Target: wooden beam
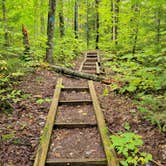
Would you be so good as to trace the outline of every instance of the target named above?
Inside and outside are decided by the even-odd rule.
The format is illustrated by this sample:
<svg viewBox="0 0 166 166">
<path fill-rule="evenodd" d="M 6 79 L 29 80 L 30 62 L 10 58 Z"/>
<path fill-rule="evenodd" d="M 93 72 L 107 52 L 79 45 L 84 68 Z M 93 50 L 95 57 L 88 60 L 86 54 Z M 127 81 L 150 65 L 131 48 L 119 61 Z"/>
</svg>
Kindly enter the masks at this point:
<svg viewBox="0 0 166 166">
<path fill-rule="evenodd" d="M 96 62 L 96 73 L 99 74 L 100 74 L 100 68 L 98 62 Z"/>
<path fill-rule="evenodd" d="M 89 87 L 65 87 L 61 89 L 63 90 L 61 91 L 89 91 Z"/>
<path fill-rule="evenodd" d="M 48 114 L 47 119 L 45 126 L 43 130 L 43 133 L 41 137 L 39 147 L 36 156 L 35 161 L 33 166 L 45 166 L 45 163 L 49 146 L 53 127 L 54 126 L 54 122 L 58 105 L 60 95 L 62 84 L 62 78 L 58 79 L 56 87 L 53 98 Z"/>
<path fill-rule="evenodd" d="M 86 61 L 87 53 L 85 53 L 83 63 L 82 61 L 81 65 L 79 69 L 79 72 L 81 72 L 84 64 Z"/>
<path fill-rule="evenodd" d="M 62 105 L 66 104 L 64 105 L 70 104 L 68 105 L 73 104 L 89 104 L 90 103 L 91 105 L 92 101 L 93 100 L 60 100 L 59 102 L 59 106 L 60 105 L 64 104 Z"/>
<path fill-rule="evenodd" d="M 65 128 L 69 129 L 78 128 L 85 128 L 89 127 L 87 128 L 97 127 L 97 124 L 95 123 L 59 123 L 57 121 L 54 125 L 55 130 L 57 128 Z"/>
<path fill-rule="evenodd" d="M 63 159 L 47 160 L 46 162 L 46 166 L 63 166 L 67 165 L 74 166 L 106 166 L 107 163 L 105 158 L 97 159 L 84 159 L 80 158 L 82 159 Z"/>
<path fill-rule="evenodd" d="M 118 166 L 119 164 L 114 149 L 110 148 L 112 144 L 110 140 L 107 132 L 107 128 L 104 118 L 104 116 L 100 107 L 95 90 L 94 86 L 93 81 L 88 81 L 89 86 L 91 95 L 93 102 L 93 104 L 96 116 L 98 126 L 100 134 L 104 148 L 104 150 L 106 155 L 107 161 L 107 165 L 110 166 Z"/>
</svg>

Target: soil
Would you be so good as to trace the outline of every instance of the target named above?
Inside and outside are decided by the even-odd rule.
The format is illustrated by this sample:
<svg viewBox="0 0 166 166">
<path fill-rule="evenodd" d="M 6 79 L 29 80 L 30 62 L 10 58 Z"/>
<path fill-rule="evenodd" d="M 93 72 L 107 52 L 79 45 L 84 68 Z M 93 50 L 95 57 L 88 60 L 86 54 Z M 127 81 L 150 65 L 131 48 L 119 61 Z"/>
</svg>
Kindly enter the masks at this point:
<svg viewBox="0 0 166 166">
<path fill-rule="evenodd" d="M 133 103 L 131 99 L 126 96 L 121 96 L 112 92 L 105 96 L 103 94 L 104 89 L 109 89 L 109 86 L 99 83 L 95 83 L 95 86 L 97 93 L 106 121 L 109 128 L 112 133 L 127 132 L 128 132 L 124 127 L 127 122 L 130 127 L 129 132 L 131 131 L 137 133 L 135 134 L 141 135 L 144 142 L 144 144 L 141 148 L 140 150 L 143 151 L 150 153 L 153 155 L 153 159 L 161 163 L 166 164 L 166 133 L 160 132 L 158 128 L 154 125 L 153 125 L 148 121 L 142 118 L 142 117 L 138 110 L 136 105 Z"/>
<path fill-rule="evenodd" d="M 0 166 L 29 166 L 33 165 L 31 158 L 33 158 L 36 152 L 38 145 L 40 136 L 42 132 L 42 129 L 45 123 L 50 104 L 49 100 L 45 101 L 44 99 L 51 99 L 56 85 L 57 78 L 62 77 L 64 86 L 67 87 L 88 87 L 87 80 L 73 78 L 60 75 L 45 69 L 37 69 L 34 73 L 30 74 L 22 79 L 22 81 L 13 89 L 20 90 L 29 95 L 27 98 L 23 98 L 15 103 L 11 103 L 14 109 L 11 114 L 0 113 Z M 103 96 L 103 90 L 109 87 L 100 83 L 95 83 L 97 94 L 107 123 L 109 128 L 112 133 L 126 132 L 124 126 L 127 122 L 130 127 L 129 131 L 132 131 L 142 136 L 144 141 L 144 145 L 141 150 L 152 154 L 154 159 L 164 164 L 166 163 L 166 133 L 160 132 L 158 128 L 142 118 L 141 114 L 138 111 L 136 105 L 133 104 L 132 100 L 125 96 L 121 96 L 111 92 L 107 95 Z M 91 158 L 104 157 L 104 153 L 101 145 L 101 141 L 98 132 L 96 128 L 91 128 L 87 129 L 78 129 L 66 130 L 68 129 L 55 130 L 52 139 L 51 147 L 54 143 L 57 149 L 53 148 L 49 153 L 49 158 L 53 159 L 62 157 L 71 158 L 71 157 L 76 158 L 80 157 L 87 158 Z M 93 110 L 90 105 L 84 105 L 75 107 L 62 105 L 59 109 L 57 116 L 57 122 L 94 122 L 95 118 Z M 73 92 L 74 97 L 79 98 L 77 92 Z M 40 103 L 41 98 L 44 102 Z M 79 66 L 81 61 L 78 61 Z M 61 146 L 66 147 L 62 149 Z M 84 94 L 80 95 L 84 97 Z"/>
<path fill-rule="evenodd" d="M 82 104 L 84 105 L 79 105 L 75 106 L 65 105 L 59 106 L 56 118 L 56 122 L 75 123 L 88 123 L 92 124 L 96 123 L 96 120 L 94 112 L 93 107 L 90 103 L 89 105 L 87 104 Z"/>
<path fill-rule="evenodd" d="M 79 129 L 75 128 L 77 129 L 66 129 L 56 130 L 54 131 L 51 139 L 51 143 L 50 150 L 48 154 L 48 159 L 65 158 L 77 158 L 75 159 L 84 158 L 105 158 L 105 155 L 102 146 L 99 133 L 98 132 L 96 128 L 91 128 Z"/>
<path fill-rule="evenodd" d="M 60 99 L 61 100 L 67 101 L 76 100 L 91 100 L 91 97 L 89 92 L 85 91 L 81 92 L 77 92 L 73 90 L 74 91 L 67 92 L 69 91 L 65 91 L 61 92 Z"/>
<path fill-rule="evenodd" d="M 7 166 L 11 165 L 18 166 L 28 166 L 33 165 L 29 158 L 32 158 L 36 149 L 38 145 L 40 135 L 43 127 L 45 123 L 46 118 L 50 104 L 50 102 L 44 102 L 41 104 L 37 104 L 38 99 L 52 98 L 58 75 L 52 72 L 45 70 L 38 69 L 37 71 L 24 77 L 20 83 L 13 88 L 19 90 L 29 95 L 29 97 L 25 99 L 21 99 L 18 103 L 12 103 L 14 109 L 12 113 L 8 114 L 0 113 L 0 166 Z"/>
</svg>

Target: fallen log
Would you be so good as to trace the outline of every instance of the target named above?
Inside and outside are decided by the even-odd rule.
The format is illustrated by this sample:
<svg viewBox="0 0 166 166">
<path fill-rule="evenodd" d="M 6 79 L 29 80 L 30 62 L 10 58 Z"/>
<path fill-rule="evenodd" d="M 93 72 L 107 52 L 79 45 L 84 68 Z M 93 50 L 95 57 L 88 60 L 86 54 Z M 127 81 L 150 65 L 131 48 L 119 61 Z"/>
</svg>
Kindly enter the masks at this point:
<svg viewBox="0 0 166 166">
<path fill-rule="evenodd" d="M 49 65 L 49 66 L 52 70 L 57 72 L 60 73 L 73 76 L 77 77 L 91 80 L 96 81 L 100 81 L 105 80 L 105 78 L 101 76 L 99 76 L 92 74 L 85 73 L 77 71 L 63 67 L 53 65 Z"/>
</svg>

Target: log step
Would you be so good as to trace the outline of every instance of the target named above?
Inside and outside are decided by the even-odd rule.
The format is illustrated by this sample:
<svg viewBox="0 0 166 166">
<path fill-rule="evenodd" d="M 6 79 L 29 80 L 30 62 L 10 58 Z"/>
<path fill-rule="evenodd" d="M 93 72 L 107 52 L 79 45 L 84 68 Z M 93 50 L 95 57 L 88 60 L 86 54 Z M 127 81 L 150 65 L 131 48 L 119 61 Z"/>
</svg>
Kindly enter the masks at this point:
<svg viewBox="0 0 166 166">
<path fill-rule="evenodd" d="M 95 123 L 61 123 L 55 122 L 54 127 L 54 129 L 61 128 L 73 129 L 74 128 L 88 128 L 97 127 L 97 124 Z"/>
<path fill-rule="evenodd" d="M 59 105 L 66 104 L 85 104 L 83 103 L 88 104 L 92 104 L 92 100 L 70 100 L 68 101 L 64 100 L 66 101 L 62 100 L 60 102 L 59 100 Z"/>
<path fill-rule="evenodd" d="M 106 166 L 107 164 L 107 162 L 105 158 L 97 159 L 84 159 L 80 158 L 82 159 L 63 159 L 47 160 L 46 162 L 46 166 L 67 166 L 65 165 L 70 166 Z"/>
</svg>

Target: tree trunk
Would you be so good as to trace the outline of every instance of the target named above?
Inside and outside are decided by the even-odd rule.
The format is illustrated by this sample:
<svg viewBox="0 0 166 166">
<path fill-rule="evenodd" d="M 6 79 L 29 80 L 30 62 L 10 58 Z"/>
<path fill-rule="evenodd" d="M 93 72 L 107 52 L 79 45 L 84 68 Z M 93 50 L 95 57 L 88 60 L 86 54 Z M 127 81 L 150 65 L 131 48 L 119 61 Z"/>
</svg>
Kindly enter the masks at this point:
<svg viewBox="0 0 166 166">
<path fill-rule="evenodd" d="M 87 46 L 87 50 L 89 47 L 89 37 L 90 39 L 89 30 L 89 2 L 88 1 L 90 0 L 86 0 L 87 13 L 85 14 L 87 14 L 86 17 L 86 34 Z"/>
<path fill-rule="evenodd" d="M 38 0 L 35 0 L 34 3 L 34 37 L 37 41 L 38 36 L 38 32 L 39 22 L 39 16 L 38 12 L 40 12 L 38 10 L 39 4 Z"/>
<path fill-rule="evenodd" d="M 78 2 L 79 1 L 75 0 L 75 4 L 74 15 L 74 27 L 75 37 L 77 40 L 78 36 Z"/>
<path fill-rule="evenodd" d="M 51 69 L 59 73 L 65 74 L 73 76 L 82 78 L 87 79 L 93 80 L 96 81 L 101 81 L 105 79 L 104 77 L 99 76 L 92 74 L 85 73 L 76 71 L 66 68 L 58 66 L 52 65 L 50 65 Z"/>
<path fill-rule="evenodd" d="M 59 14 L 59 25 L 60 33 L 60 37 L 63 37 L 65 34 L 64 25 L 64 21 L 63 8 L 63 0 L 59 0 L 59 7 L 60 5 Z"/>
<path fill-rule="evenodd" d="M 95 6 L 96 4 L 96 49 L 99 49 L 99 44 L 98 46 L 99 42 L 99 25 L 100 27 L 99 20 L 99 0 L 94 1 L 96 2 Z"/>
<path fill-rule="evenodd" d="M 22 29 L 23 39 L 23 43 L 25 50 L 24 49 L 24 54 L 29 54 L 30 48 L 29 39 L 28 32 L 25 26 L 23 25 L 22 24 Z"/>
<path fill-rule="evenodd" d="M 7 46 L 9 45 L 9 37 L 8 33 L 7 24 L 6 9 L 6 0 L 2 0 L 2 8 L 3 18 L 3 22 L 4 36 L 4 41 L 5 39 L 4 45 Z"/>
<path fill-rule="evenodd" d="M 39 10 L 41 10 L 40 17 L 40 31 L 42 35 L 45 34 L 45 20 L 43 8 L 44 4 L 44 0 L 40 0 L 40 5 L 41 9 Z"/>
<path fill-rule="evenodd" d="M 48 18 L 47 33 L 48 38 L 46 52 L 46 58 L 45 60 L 49 63 L 53 63 L 53 40 L 54 36 L 55 24 L 55 14 L 56 4 L 56 0 L 49 0 L 49 5 Z"/>
<path fill-rule="evenodd" d="M 161 20 L 160 19 L 161 15 L 161 11 L 160 10 L 162 9 L 158 8 L 160 9 L 157 9 L 156 18 L 156 31 L 157 29 L 156 36 L 156 42 L 157 52 L 161 51 L 160 50 L 160 32 Z"/>
<path fill-rule="evenodd" d="M 138 19 L 139 15 L 138 17 L 139 11 L 139 4 L 134 4 L 132 7 L 133 11 L 135 15 L 134 18 L 133 17 L 131 21 L 134 22 L 134 26 L 133 24 L 134 28 L 133 27 L 134 31 L 133 29 L 134 32 L 134 36 L 133 45 L 132 51 L 133 57 L 135 55 L 137 43 L 139 28 L 139 17 Z"/>
<path fill-rule="evenodd" d="M 117 46 L 118 42 L 118 40 L 117 42 L 118 38 L 118 30 L 119 16 L 119 6 L 120 0 L 113 0 L 111 1 L 111 5 L 112 19 L 112 40 L 114 41 Z"/>
</svg>

